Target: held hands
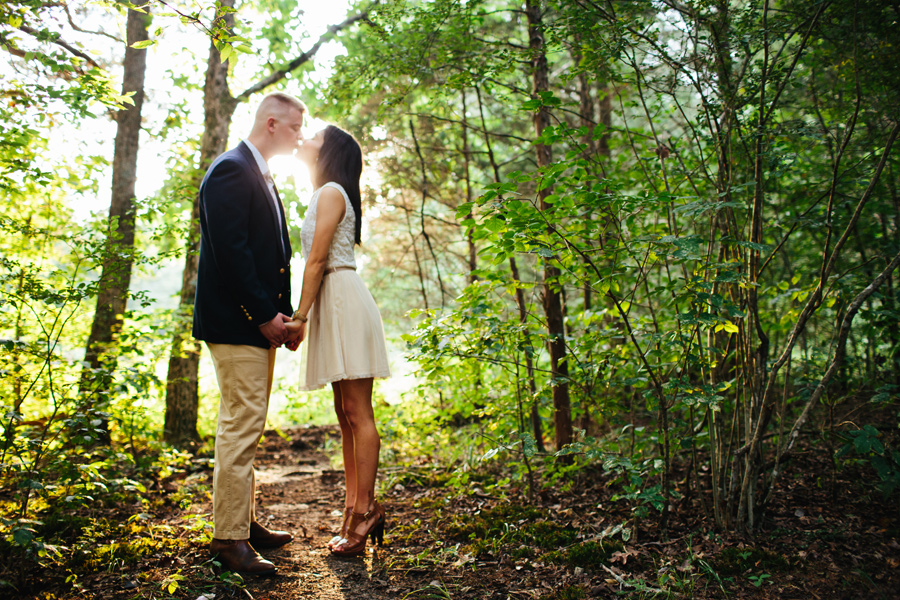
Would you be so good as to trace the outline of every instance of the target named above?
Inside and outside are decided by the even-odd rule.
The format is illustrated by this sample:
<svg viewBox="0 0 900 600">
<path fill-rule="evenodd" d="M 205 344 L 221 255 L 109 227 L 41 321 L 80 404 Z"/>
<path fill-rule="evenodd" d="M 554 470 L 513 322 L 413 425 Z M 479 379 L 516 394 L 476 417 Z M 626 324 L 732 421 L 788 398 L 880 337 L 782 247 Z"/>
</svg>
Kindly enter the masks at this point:
<svg viewBox="0 0 900 600">
<path fill-rule="evenodd" d="M 270 343 L 273 348 L 277 348 L 291 339 L 291 331 L 290 333 L 284 323 L 291 323 L 291 317 L 279 312 L 273 319 L 259 327 L 262 333 Z"/>
<path fill-rule="evenodd" d="M 306 322 L 295 320 L 290 320 L 285 323 L 285 327 L 290 335 L 284 345 L 291 351 L 296 351 L 302 341 L 305 337 L 306 329 Z"/>
</svg>

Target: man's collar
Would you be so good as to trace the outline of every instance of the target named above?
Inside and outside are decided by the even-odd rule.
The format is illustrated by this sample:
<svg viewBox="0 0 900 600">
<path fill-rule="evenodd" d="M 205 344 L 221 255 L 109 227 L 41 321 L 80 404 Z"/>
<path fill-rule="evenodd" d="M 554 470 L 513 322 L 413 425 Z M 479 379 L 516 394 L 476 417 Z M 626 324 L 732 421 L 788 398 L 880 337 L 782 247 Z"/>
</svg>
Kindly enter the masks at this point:
<svg viewBox="0 0 900 600">
<path fill-rule="evenodd" d="M 265 176 L 269 172 L 269 168 L 267 162 L 259 151 L 247 138 L 242 141 L 247 145 L 251 152 L 259 168 L 262 175 Z"/>
</svg>

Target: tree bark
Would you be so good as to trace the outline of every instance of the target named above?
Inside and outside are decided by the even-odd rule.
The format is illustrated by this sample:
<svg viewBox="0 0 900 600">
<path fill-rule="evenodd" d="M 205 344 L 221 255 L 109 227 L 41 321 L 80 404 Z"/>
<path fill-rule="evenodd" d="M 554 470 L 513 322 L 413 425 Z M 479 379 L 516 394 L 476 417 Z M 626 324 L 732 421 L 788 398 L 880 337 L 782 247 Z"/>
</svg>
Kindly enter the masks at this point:
<svg viewBox="0 0 900 600">
<path fill-rule="evenodd" d="M 549 350 L 551 361 L 551 385 L 554 405 L 555 439 L 557 449 L 571 443 L 573 435 L 568 380 L 563 312 L 559 283 L 560 269 L 552 264 L 551 259 L 545 259 L 543 279 L 543 302 L 549 337 Z M 532 66 L 533 97 L 539 98 L 541 93 L 549 91 L 549 71 L 544 42 L 541 0 L 526 0 L 526 9 Z M 549 110 L 544 106 L 535 112 L 533 120 L 536 138 L 540 138 L 544 130 L 550 123 Z M 550 146 L 538 143 L 535 147 L 538 169 L 544 168 L 552 163 L 552 150 Z M 552 207 L 546 200 L 552 190 L 548 186 L 538 191 L 541 212 L 549 213 Z"/>
<path fill-rule="evenodd" d="M 593 134 L 595 125 L 594 117 L 595 111 L 590 82 L 585 71 L 579 70 L 578 78 L 579 108 L 579 124 L 585 131 L 581 141 L 584 146 L 583 156 L 588 161 L 592 160 L 596 152 L 596 147 Z M 586 278 L 582 287 L 583 299 L 583 311 L 590 311 L 592 307 L 592 289 L 590 283 Z M 581 36 L 575 35 L 575 46 L 572 51 L 573 62 L 577 65 L 582 61 L 581 44 Z M 589 412 L 585 410 L 579 427 L 587 430 L 589 416 Z M 593 218 L 593 210 L 590 218 Z"/>
<path fill-rule="evenodd" d="M 107 238 L 104 252 L 95 313 L 85 352 L 86 366 L 82 372 L 79 389 L 81 393 L 93 395 L 92 406 L 102 411 L 103 403 L 99 400 L 109 388 L 117 362 L 116 340 L 121 329 L 126 308 L 134 256 L 135 216 L 135 187 L 146 65 L 146 50 L 133 48 L 133 44 L 148 39 L 149 14 L 132 10 L 128 12 L 126 30 L 127 35 L 123 69 L 123 95 L 132 93 L 132 104 L 116 113 L 117 130 L 114 149 L 111 197 Z M 106 444 L 110 442 L 108 417 L 102 417 L 100 442 Z"/>
<path fill-rule="evenodd" d="M 462 152 L 464 160 L 466 199 L 466 203 L 471 203 L 473 198 L 471 178 L 470 161 L 471 152 L 468 137 L 468 128 L 466 94 L 465 88 L 461 90 L 462 118 L 462 124 L 461 131 L 463 147 Z M 471 228 L 466 235 L 468 250 L 469 283 L 474 283 L 477 279 L 475 272 L 477 268 L 477 249 L 474 239 L 474 232 Z M 471 209 L 466 217 L 471 220 L 474 216 Z"/>
</svg>

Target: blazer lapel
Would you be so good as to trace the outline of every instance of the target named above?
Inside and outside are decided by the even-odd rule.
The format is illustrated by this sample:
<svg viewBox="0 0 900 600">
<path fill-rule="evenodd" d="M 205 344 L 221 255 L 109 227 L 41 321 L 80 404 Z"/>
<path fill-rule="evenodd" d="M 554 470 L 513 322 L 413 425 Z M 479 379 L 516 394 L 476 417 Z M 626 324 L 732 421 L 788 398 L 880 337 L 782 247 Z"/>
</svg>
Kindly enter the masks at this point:
<svg viewBox="0 0 900 600">
<path fill-rule="evenodd" d="M 285 244 L 284 240 L 286 236 L 286 221 L 284 215 L 284 209 L 276 188 L 275 193 L 275 201 L 277 201 L 281 209 L 281 223 L 279 223 L 279 217 L 275 208 L 272 197 L 269 191 L 268 186 L 256 160 L 250 149 L 242 140 L 238 146 L 242 154 L 250 165 L 252 172 L 259 188 L 265 199 L 265 203 L 269 211 L 273 224 L 277 231 L 281 233 L 282 242 L 281 246 L 282 258 L 287 261 L 287 250 L 289 243 Z"/>
<path fill-rule="evenodd" d="M 280 208 L 281 218 L 281 228 L 283 257 L 285 261 L 289 261 L 291 254 L 291 245 L 286 222 L 286 214 L 284 206 L 277 189 L 277 186 L 273 185 L 276 199 Z"/>
</svg>

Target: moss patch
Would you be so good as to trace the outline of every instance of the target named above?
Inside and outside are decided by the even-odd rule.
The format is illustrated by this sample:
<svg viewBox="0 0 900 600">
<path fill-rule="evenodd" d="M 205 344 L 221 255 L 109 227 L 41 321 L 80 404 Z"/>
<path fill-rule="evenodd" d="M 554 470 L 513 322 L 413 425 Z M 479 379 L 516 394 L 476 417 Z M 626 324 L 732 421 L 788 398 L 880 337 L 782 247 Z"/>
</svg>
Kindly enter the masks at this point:
<svg viewBox="0 0 900 600">
<path fill-rule="evenodd" d="M 528 539 L 530 543 L 543 549 L 552 549 L 570 545 L 576 542 L 577 536 L 577 531 L 570 527 L 564 527 L 558 524 L 547 521 L 541 521 L 523 527 L 523 533 Z"/>
<path fill-rule="evenodd" d="M 783 555 L 767 550 L 755 548 L 738 548 L 730 547 L 723 550 L 713 561 L 713 565 L 718 574 L 725 576 L 732 576 L 741 574 L 751 569 L 767 571 L 785 571 L 790 567 L 789 562 Z"/>
<path fill-rule="evenodd" d="M 577 586 L 566 586 L 556 591 L 549 595 L 545 595 L 541 597 L 541 600 L 579 600 L 587 598 L 587 593 L 584 588 Z"/>
<path fill-rule="evenodd" d="M 568 566 L 572 568 L 577 567 L 594 570 L 598 569 L 601 565 L 609 561 L 613 553 L 624 550 L 624 546 L 620 541 L 605 540 L 601 542 L 585 542 L 560 551 L 551 552 L 545 555 L 546 560 L 554 563 Z"/>
<path fill-rule="evenodd" d="M 475 556 L 485 553 L 492 553 L 506 546 L 514 546 L 510 550 L 516 558 L 532 557 L 537 554 L 533 548 L 548 550 L 571 545 L 576 542 L 578 533 L 576 529 L 547 520 L 545 512 L 532 507 L 506 504 L 485 510 L 474 516 L 457 515 L 443 527 L 450 538 L 465 545 L 462 550 Z"/>
<path fill-rule="evenodd" d="M 536 508 L 509 504 L 504 504 L 490 509 L 486 509 L 477 515 L 468 518 L 464 515 L 458 515 L 443 528 L 450 536 L 458 541 L 481 539 L 492 539 L 513 538 L 517 537 L 516 532 L 522 530 L 525 523 L 544 518 L 545 514 Z"/>
</svg>

